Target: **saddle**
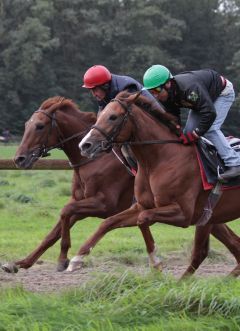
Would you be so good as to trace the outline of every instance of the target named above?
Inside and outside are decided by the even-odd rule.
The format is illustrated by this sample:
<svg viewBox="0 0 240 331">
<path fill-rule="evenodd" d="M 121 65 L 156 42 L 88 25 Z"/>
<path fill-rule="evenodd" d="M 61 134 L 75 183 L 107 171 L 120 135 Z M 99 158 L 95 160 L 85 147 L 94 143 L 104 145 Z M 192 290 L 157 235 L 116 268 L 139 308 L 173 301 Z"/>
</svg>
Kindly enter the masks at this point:
<svg viewBox="0 0 240 331">
<path fill-rule="evenodd" d="M 214 145 L 208 140 L 204 137 L 200 137 L 200 138 L 196 144 L 197 147 L 198 159 L 200 159 L 201 163 L 200 167 L 202 167 L 206 176 L 206 179 L 209 184 L 215 184 L 219 179 L 226 169 L 223 161 L 220 157 Z M 240 139 L 233 137 L 227 137 L 228 141 L 229 141 L 230 145 L 235 151 L 240 152 Z M 240 185 L 240 178 L 234 178 L 222 183 L 226 186 L 236 186 Z"/>
</svg>

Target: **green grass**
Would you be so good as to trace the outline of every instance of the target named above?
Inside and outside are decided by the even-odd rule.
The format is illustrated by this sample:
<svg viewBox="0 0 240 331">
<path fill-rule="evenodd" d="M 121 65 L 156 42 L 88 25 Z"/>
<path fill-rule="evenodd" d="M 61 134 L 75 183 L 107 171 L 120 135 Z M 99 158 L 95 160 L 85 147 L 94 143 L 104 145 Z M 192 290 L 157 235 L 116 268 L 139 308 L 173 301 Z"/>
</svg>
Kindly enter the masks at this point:
<svg viewBox="0 0 240 331">
<path fill-rule="evenodd" d="M 104 330 L 185 330 L 239 330 L 240 324 L 240 284 L 233 280 L 224 281 L 220 279 L 191 281 L 179 283 L 169 277 L 164 277 L 154 274 L 143 277 L 125 272 L 119 278 L 112 275 L 96 276 L 96 279 L 75 290 L 59 294 L 44 295 L 28 293 L 19 288 L 1 291 L 0 306 L 0 330 Z"/>
<path fill-rule="evenodd" d="M 238 280 L 227 280 L 223 278 L 195 279 L 179 283 L 169 276 L 163 276 L 153 272 L 146 275 L 140 275 L 124 272 L 124 264 L 137 264 L 142 265 L 146 263 L 146 252 L 144 242 L 138 228 L 117 229 L 107 234 L 90 254 L 106 263 L 113 261 L 122 262 L 123 271 L 119 273 L 96 273 L 93 281 L 85 283 L 74 290 L 56 294 L 34 294 L 20 288 L 0 289 L 0 331 L 36 330 L 40 331 L 57 330 L 137 330 L 141 331 L 178 330 L 240 330 L 240 286 Z M 23 258 L 33 250 L 57 221 L 61 209 L 68 201 L 71 184 L 71 171 L 30 171 L 9 170 L 0 172 L 0 262 Z M 184 229 L 157 224 L 151 228 L 161 256 L 188 259 L 194 234 L 194 227 Z M 76 224 L 71 232 L 72 246 L 69 253 L 70 257 L 76 253 L 80 246 L 99 225 L 101 220 L 94 218 L 89 218 Z M 224 263 L 225 248 L 212 237 L 211 242 L 211 255 L 213 259 L 219 259 Z M 56 261 L 59 253 L 59 244 L 55 244 L 40 258 L 46 261 Z M 2 146 L 0 150 L 1 158 L 12 158 L 16 150 L 15 146 Z M 233 229 L 240 233 L 240 223 L 236 221 L 230 224 Z"/>
</svg>

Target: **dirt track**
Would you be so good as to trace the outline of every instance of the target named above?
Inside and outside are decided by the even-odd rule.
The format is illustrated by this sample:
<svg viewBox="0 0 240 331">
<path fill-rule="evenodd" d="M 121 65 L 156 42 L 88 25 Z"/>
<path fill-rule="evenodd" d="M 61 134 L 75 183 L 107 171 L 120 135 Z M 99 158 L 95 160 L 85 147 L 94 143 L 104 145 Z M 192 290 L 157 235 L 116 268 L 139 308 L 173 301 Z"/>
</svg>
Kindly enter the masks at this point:
<svg viewBox="0 0 240 331">
<path fill-rule="evenodd" d="M 41 264 L 37 264 L 28 270 L 20 269 L 17 274 L 8 274 L 1 270 L 0 271 L 0 286 L 5 288 L 20 285 L 25 289 L 34 292 L 59 292 L 59 291 L 77 287 L 89 280 L 94 279 L 98 273 L 109 273 L 113 272 L 121 274 L 122 271 L 128 270 L 131 272 L 136 272 L 139 274 L 146 274 L 150 272 L 150 270 L 147 264 L 139 266 L 133 265 L 126 265 L 111 261 L 99 264 L 98 260 L 94 261 L 82 269 L 71 273 L 64 272 L 62 273 L 56 272 L 56 264 L 43 262 Z M 199 269 L 196 274 L 199 277 L 224 276 L 228 274 L 235 266 L 236 264 L 234 260 L 231 256 L 224 256 L 224 258 L 217 262 L 209 259 L 204 262 Z M 186 261 L 182 262 L 177 257 L 173 256 L 164 260 L 164 267 L 163 272 L 172 274 L 178 279 L 187 266 Z"/>
</svg>

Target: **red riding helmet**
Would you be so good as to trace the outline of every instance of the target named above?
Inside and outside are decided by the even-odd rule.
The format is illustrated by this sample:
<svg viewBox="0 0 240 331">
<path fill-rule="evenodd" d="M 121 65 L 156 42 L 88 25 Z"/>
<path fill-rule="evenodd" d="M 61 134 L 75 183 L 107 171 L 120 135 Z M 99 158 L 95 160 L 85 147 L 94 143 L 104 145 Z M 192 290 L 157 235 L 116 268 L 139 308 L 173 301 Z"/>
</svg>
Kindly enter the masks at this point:
<svg viewBox="0 0 240 331">
<path fill-rule="evenodd" d="M 91 67 L 85 72 L 83 80 L 84 84 L 82 87 L 90 89 L 94 88 L 94 87 L 102 85 L 109 82 L 111 79 L 111 74 L 109 70 L 104 66 L 100 65 L 95 65 Z"/>
</svg>

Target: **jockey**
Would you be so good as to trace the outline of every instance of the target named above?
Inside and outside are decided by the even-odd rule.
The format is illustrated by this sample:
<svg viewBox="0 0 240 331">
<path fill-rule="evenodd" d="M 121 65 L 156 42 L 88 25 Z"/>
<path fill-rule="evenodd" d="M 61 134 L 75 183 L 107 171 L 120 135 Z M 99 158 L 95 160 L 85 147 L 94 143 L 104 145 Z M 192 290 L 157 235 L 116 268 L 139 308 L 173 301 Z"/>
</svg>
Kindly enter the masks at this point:
<svg viewBox="0 0 240 331">
<path fill-rule="evenodd" d="M 220 156 L 228 169 L 220 176 L 226 180 L 240 175 L 240 154 L 233 150 L 220 129 L 235 98 L 235 95 L 232 83 L 213 70 L 209 69 L 205 69 L 194 71 L 183 72 L 177 75 L 173 76 L 166 66 L 158 65 L 152 65 L 145 73 L 143 77 L 144 87 L 151 92 L 153 96 L 163 104 L 168 112 L 172 113 L 176 116 L 180 117 L 180 112 L 181 108 L 191 108 L 184 131 L 189 141 L 197 140 L 200 136 L 204 136 L 214 144 Z"/>
<path fill-rule="evenodd" d="M 94 65 L 88 69 L 84 75 L 82 87 L 89 89 L 96 100 L 97 100 L 99 109 L 97 110 L 101 111 L 119 92 L 123 91 L 134 92 L 141 91 L 143 87 L 139 82 L 132 78 L 128 76 L 124 76 L 112 74 L 105 66 L 101 65 Z M 156 105 L 156 100 L 147 90 L 143 90 L 142 94 L 150 99 Z"/>
</svg>

